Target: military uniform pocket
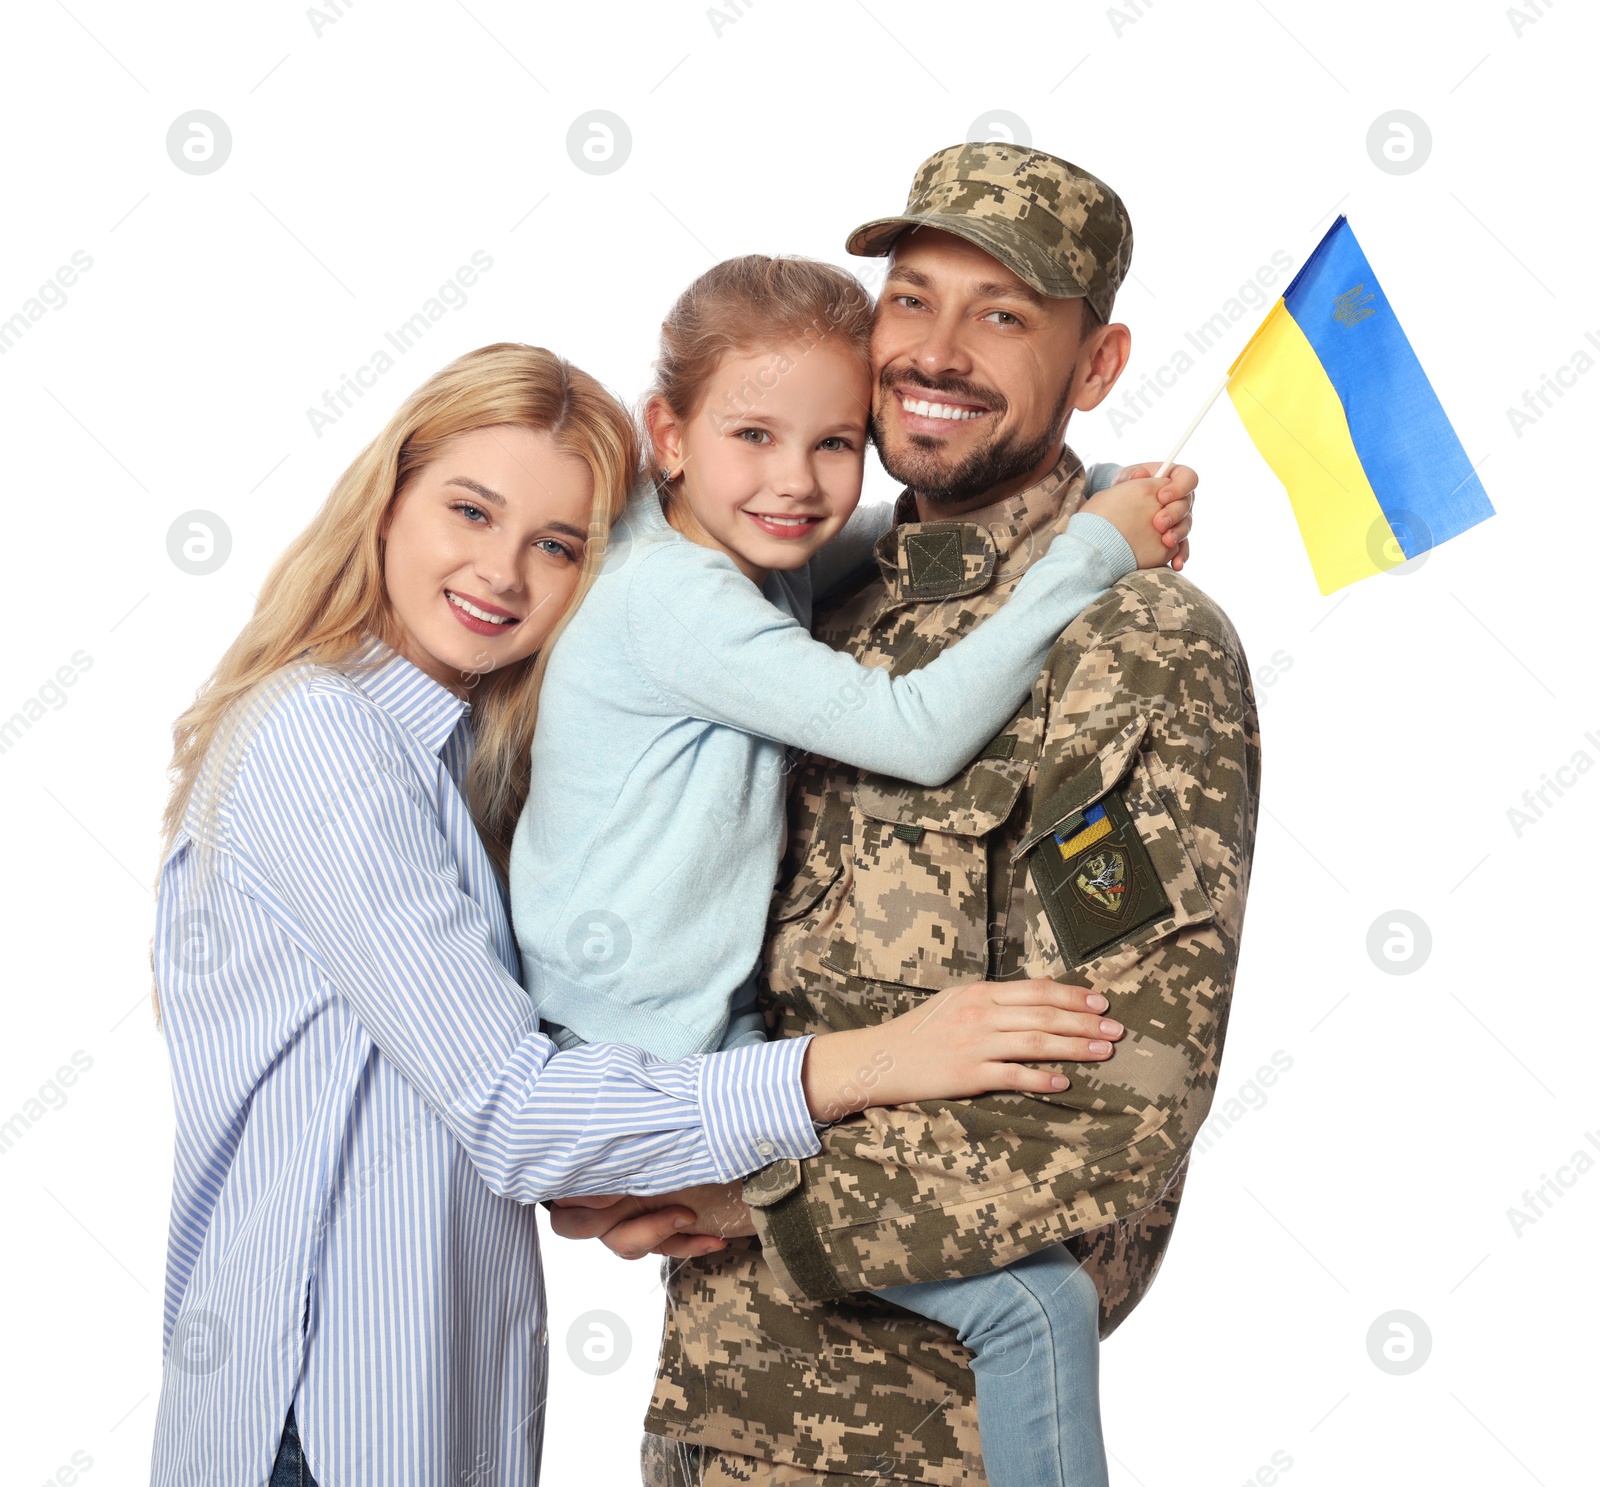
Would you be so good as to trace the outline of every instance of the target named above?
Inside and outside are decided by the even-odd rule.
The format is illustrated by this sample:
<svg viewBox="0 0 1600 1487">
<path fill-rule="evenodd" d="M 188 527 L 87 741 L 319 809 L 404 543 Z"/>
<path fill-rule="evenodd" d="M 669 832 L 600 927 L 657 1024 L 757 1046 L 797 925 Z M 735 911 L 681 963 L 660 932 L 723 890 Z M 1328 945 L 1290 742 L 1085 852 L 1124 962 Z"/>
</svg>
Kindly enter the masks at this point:
<svg viewBox="0 0 1600 1487">
<path fill-rule="evenodd" d="M 843 871 L 842 863 L 831 859 L 815 845 L 794 877 L 776 892 L 769 911 L 771 922 L 775 924 L 787 924 L 802 918 L 816 906 Z"/>
<path fill-rule="evenodd" d="M 987 978 L 990 962 L 988 837 L 1009 819 L 1029 770 L 1029 761 L 1005 745 L 1016 740 L 1004 734 L 960 776 L 942 787 L 924 788 L 869 775 L 856 786 L 852 805 L 851 844 L 853 873 L 854 973 L 862 977 L 932 991 Z"/>
<path fill-rule="evenodd" d="M 1031 885 L 1064 965 L 1070 970 L 1118 952 L 1136 951 L 1184 927 L 1209 921 L 1214 912 L 1170 801 L 1173 797 L 1158 757 L 1141 747 L 1149 728 L 1144 716 L 1136 718 L 1052 794 L 1035 805 L 1027 832 L 1012 859 L 1027 858 Z"/>
</svg>

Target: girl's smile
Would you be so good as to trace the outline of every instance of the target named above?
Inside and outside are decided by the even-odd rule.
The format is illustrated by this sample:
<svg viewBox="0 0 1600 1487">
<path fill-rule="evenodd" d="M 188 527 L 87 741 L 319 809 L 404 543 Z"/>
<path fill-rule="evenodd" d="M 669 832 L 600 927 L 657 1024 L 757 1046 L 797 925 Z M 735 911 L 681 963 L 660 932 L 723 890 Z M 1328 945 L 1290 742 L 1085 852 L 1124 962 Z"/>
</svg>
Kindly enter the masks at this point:
<svg viewBox="0 0 1600 1487">
<path fill-rule="evenodd" d="M 664 469 L 680 477 L 672 481 L 666 507 L 669 522 L 688 539 L 727 554 L 750 580 L 760 585 L 771 572 L 798 570 L 845 525 L 860 500 L 871 393 L 870 372 L 859 352 L 840 338 L 723 355 L 692 414 L 681 420 L 657 396 L 645 412 Z"/>
</svg>

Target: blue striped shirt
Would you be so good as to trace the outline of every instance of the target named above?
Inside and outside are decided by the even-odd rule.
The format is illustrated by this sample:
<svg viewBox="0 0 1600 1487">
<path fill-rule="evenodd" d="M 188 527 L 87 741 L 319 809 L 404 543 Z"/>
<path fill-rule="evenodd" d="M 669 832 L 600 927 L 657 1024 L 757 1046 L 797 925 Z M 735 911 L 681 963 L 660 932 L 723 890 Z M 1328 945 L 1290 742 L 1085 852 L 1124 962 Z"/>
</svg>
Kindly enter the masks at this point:
<svg viewBox="0 0 1600 1487">
<path fill-rule="evenodd" d="M 666 1063 L 621 1045 L 556 1052 L 523 990 L 501 882 L 477 835 L 461 790 L 473 746 L 468 705 L 399 656 L 372 646 L 368 668 L 297 666 L 279 675 L 234 740 L 214 744 L 183 828 L 161 868 L 154 953 L 178 1117 L 164 1317 L 164 1369 L 151 1481 L 197 1487 L 265 1482 L 291 1402 L 312 1473 L 323 1487 L 428 1487 L 471 1480 L 475 1487 L 526 1487 L 537 1479 L 546 1373 L 545 1308 L 533 1202 L 567 1194 L 661 1191 L 732 1178 L 818 1146 L 799 1083 L 805 1039 L 784 1040 Z"/>
</svg>

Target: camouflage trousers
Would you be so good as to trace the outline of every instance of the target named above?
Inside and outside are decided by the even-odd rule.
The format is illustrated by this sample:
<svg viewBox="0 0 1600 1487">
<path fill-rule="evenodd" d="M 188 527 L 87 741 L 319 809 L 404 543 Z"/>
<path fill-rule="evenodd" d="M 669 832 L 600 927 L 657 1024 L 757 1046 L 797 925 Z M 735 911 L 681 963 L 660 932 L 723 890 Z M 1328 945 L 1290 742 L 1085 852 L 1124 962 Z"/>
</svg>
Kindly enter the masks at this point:
<svg viewBox="0 0 1600 1487">
<path fill-rule="evenodd" d="M 642 1487 L 735 1487 L 739 1484 L 754 1484 L 758 1487 L 860 1487 L 867 1481 L 884 1482 L 888 1479 L 817 1473 L 792 1465 L 772 1462 L 645 1433 L 642 1448 Z"/>
</svg>

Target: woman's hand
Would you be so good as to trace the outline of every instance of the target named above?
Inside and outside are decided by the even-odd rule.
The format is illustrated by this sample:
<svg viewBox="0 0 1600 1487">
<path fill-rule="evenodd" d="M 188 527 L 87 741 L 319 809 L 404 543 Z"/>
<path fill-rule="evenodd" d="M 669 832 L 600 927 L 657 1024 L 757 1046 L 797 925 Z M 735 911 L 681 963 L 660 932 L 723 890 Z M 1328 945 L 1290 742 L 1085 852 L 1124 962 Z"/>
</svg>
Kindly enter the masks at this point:
<svg viewBox="0 0 1600 1487">
<path fill-rule="evenodd" d="M 975 983 L 933 995 L 913 1010 L 876 1027 L 819 1035 L 809 1045 L 802 1079 L 813 1118 L 830 1122 L 865 1108 L 937 1099 L 959 1099 L 1001 1089 L 1053 1093 L 1069 1087 L 1066 1075 L 1029 1066 L 1036 1061 L 1102 1062 L 1110 1057 L 1123 1025 L 1106 1017 L 1107 999 L 1087 988 L 1037 979 L 998 983 Z M 724 1248 L 727 1239 L 755 1233 L 749 1212 L 741 1197 L 742 1184 L 735 1182 L 643 1198 L 633 1196 L 560 1199 L 550 1204 L 552 1229 L 565 1238 L 598 1238 L 621 1258 L 636 1259 L 652 1252 L 674 1258 L 696 1258 Z"/>
<path fill-rule="evenodd" d="M 1033 1062 L 1102 1061 L 1111 1056 L 1113 1042 L 1124 1034 L 1121 1024 L 1102 1015 L 1109 1005 L 1104 997 L 1083 987 L 1036 979 L 995 983 L 981 982 L 935 994 L 911 1011 L 879 1026 L 821 1035 L 808 1048 L 802 1078 L 813 1119 L 830 1122 L 870 1106 L 886 1106 L 935 1099 L 959 1099 L 1001 1090 L 1054 1093 L 1070 1086 L 1066 1075 L 1029 1066 Z"/>
<path fill-rule="evenodd" d="M 937 1099 L 957 1099 L 999 1090 L 1055 1093 L 1070 1086 L 1066 1075 L 1028 1066 L 1035 1061 L 1099 1062 L 1109 1058 L 1124 1028 L 1104 1015 L 1108 1000 L 1087 988 L 1037 979 L 999 983 L 981 982 L 935 994 L 913 1010 L 876 1027 L 819 1035 L 809 1045 L 802 1078 L 812 1118 L 830 1122 L 865 1108 Z M 617 1196 L 559 1199 L 549 1204 L 553 1232 L 568 1239 L 597 1238 L 620 1257 L 637 1260 L 650 1252 L 674 1258 L 696 1258 L 724 1248 L 727 1239 L 755 1233 L 738 1181 L 649 1197 Z"/>
<path fill-rule="evenodd" d="M 678 1259 L 696 1258 L 725 1248 L 727 1238 L 754 1235 L 754 1226 L 741 1196 L 742 1182 L 712 1184 L 642 1199 L 634 1196 L 557 1199 L 550 1204 L 552 1230 L 559 1236 L 572 1239 L 597 1238 L 620 1257 L 633 1260 L 652 1253 Z"/>
</svg>

